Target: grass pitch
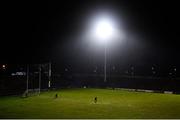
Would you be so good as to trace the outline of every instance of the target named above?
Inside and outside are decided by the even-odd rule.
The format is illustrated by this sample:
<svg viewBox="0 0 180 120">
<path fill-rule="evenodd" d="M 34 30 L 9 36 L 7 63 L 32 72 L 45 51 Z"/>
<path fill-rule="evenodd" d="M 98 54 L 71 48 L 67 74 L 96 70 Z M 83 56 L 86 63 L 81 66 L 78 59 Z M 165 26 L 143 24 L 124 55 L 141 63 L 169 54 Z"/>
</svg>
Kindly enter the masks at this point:
<svg viewBox="0 0 180 120">
<path fill-rule="evenodd" d="M 11 96 L 7 97 L 0 97 L 0 118 L 80 118 L 109 118 L 107 119 L 114 118 L 180 118 L 180 95 L 166 94 L 151 93 L 135 92 L 131 92 L 123 90 L 94 89 L 80 89 L 64 89 L 57 91 L 43 92 L 40 96 L 36 96 L 25 98 L 15 97 Z M 98 99 L 96 105 L 94 102 L 94 98 L 96 95 Z M 58 98 L 56 99 L 54 98 L 56 93 L 58 93 Z"/>
</svg>

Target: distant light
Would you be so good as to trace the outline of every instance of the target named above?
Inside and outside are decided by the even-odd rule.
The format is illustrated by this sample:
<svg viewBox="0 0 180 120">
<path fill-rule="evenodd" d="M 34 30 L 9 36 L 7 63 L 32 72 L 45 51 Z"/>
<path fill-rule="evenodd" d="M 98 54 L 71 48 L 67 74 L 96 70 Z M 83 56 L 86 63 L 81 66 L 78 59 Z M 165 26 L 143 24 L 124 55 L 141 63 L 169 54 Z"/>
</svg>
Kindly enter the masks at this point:
<svg viewBox="0 0 180 120">
<path fill-rule="evenodd" d="M 5 69 L 6 69 L 6 65 L 2 65 L 2 68 Z"/>
<path fill-rule="evenodd" d="M 51 81 L 48 82 L 48 86 L 50 89 L 51 85 Z"/>
<path fill-rule="evenodd" d="M 16 75 L 23 76 L 24 75 L 25 77 L 26 73 L 24 72 L 16 72 Z"/>
<path fill-rule="evenodd" d="M 12 72 L 11 76 L 15 76 L 17 74 L 13 73 Z"/>
<path fill-rule="evenodd" d="M 12 73 L 11 76 L 25 76 L 27 74 L 24 72 L 15 72 L 17 73 Z"/>
</svg>

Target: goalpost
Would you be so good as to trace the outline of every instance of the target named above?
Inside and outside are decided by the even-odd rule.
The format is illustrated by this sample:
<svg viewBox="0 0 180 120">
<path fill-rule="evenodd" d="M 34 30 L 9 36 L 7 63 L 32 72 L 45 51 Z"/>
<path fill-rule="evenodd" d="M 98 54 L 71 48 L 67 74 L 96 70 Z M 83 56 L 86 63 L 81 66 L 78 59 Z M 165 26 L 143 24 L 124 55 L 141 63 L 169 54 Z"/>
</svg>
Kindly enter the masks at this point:
<svg viewBox="0 0 180 120">
<path fill-rule="evenodd" d="M 42 86 L 46 88 L 46 89 L 50 89 L 51 87 L 51 77 L 52 73 L 51 66 L 51 62 L 43 64 L 36 64 L 35 67 L 36 71 L 31 70 L 30 72 L 30 70 L 31 66 L 33 69 L 34 65 L 27 64 L 26 69 L 27 67 L 26 72 L 26 90 L 23 96 L 28 97 L 26 96 L 36 95 L 36 94 L 40 95 L 41 92 L 43 79 L 44 79 L 43 76 L 47 77 L 46 81 L 48 82 L 44 83 L 48 85 Z M 33 85 L 35 84 L 31 82 L 35 80 L 33 79 L 37 80 L 36 79 L 38 73 L 38 88 L 34 88 L 34 86 L 37 86 L 37 81 L 34 82 L 36 82 L 36 85 Z M 30 83 L 30 76 L 34 77 L 33 78 Z M 31 85 L 31 89 L 30 87 Z"/>
</svg>

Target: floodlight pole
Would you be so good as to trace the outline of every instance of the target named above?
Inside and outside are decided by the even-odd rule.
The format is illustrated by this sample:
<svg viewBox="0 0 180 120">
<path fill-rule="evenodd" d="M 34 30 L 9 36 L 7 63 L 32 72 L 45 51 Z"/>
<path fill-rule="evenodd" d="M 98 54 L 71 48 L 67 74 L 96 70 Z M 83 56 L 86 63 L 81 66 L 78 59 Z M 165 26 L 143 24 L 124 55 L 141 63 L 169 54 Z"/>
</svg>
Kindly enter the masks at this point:
<svg viewBox="0 0 180 120">
<path fill-rule="evenodd" d="M 51 73 L 52 75 L 51 66 L 51 62 L 49 62 L 49 77 L 48 88 L 52 87 L 51 86 Z"/>
<path fill-rule="evenodd" d="M 106 44 L 107 44 L 105 40 L 105 44 L 104 49 L 105 50 L 104 63 L 104 82 L 108 82 L 107 81 L 106 77 L 107 79 L 106 72 L 107 64 L 106 66 L 107 59 L 106 61 L 107 57 L 107 52 L 106 54 L 107 50 L 106 51 L 107 47 L 106 49 L 107 45 Z"/>
<path fill-rule="evenodd" d="M 39 64 L 39 93 L 40 95 L 41 83 L 41 64 Z"/>
<path fill-rule="evenodd" d="M 29 79 L 29 64 L 27 64 L 27 71 L 26 76 L 27 76 L 26 89 L 27 94 L 28 93 L 28 89 L 29 85 L 28 87 Z"/>
</svg>

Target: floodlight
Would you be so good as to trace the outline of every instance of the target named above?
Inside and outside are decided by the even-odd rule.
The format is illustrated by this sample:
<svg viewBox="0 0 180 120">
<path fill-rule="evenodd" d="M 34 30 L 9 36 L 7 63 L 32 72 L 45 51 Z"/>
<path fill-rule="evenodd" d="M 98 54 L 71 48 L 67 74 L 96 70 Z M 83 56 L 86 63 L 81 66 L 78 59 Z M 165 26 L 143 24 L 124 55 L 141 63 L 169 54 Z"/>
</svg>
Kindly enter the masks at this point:
<svg viewBox="0 0 180 120">
<path fill-rule="evenodd" d="M 95 25 L 95 35 L 99 40 L 103 40 L 104 41 L 105 40 L 106 41 L 110 39 L 111 39 L 112 35 L 113 37 L 113 33 L 114 31 L 113 26 L 111 22 L 112 21 L 110 21 L 106 19 L 104 19 L 97 21 L 97 23 Z"/>
<path fill-rule="evenodd" d="M 103 13 L 101 14 L 96 15 L 90 19 L 91 21 L 90 28 L 86 35 L 87 35 L 88 40 L 90 40 L 94 42 L 95 44 L 99 43 L 99 44 L 104 46 L 104 77 L 104 82 L 106 82 L 106 56 L 107 58 L 106 52 L 107 46 L 108 48 L 110 43 L 111 44 L 115 42 L 115 40 L 119 40 L 122 36 L 122 32 L 123 31 L 119 30 L 119 25 L 116 23 L 120 23 L 116 21 L 118 20 L 110 14 L 105 14 Z"/>
<path fill-rule="evenodd" d="M 110 18 L 104 17 L 100 17 L 97 19 L 95 19 L 94 23 L 92 27 L 93 27 L 92 32 L 93 35 L 96 40 L 103 42 L 107 42 L 112 39 L 115 35 L 115 27 L 113 22 Z"/>
</svg>

